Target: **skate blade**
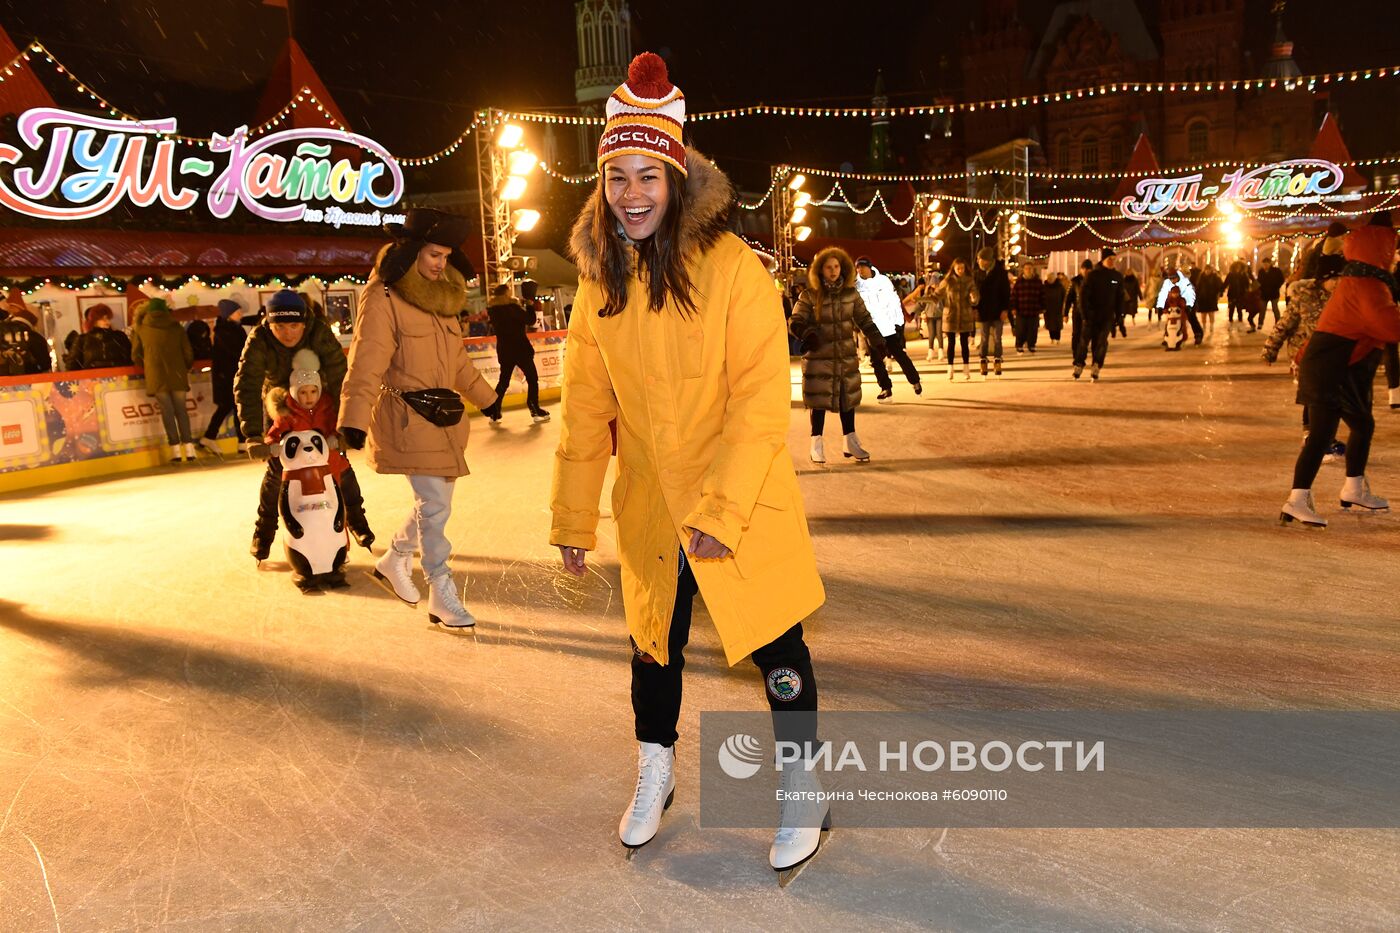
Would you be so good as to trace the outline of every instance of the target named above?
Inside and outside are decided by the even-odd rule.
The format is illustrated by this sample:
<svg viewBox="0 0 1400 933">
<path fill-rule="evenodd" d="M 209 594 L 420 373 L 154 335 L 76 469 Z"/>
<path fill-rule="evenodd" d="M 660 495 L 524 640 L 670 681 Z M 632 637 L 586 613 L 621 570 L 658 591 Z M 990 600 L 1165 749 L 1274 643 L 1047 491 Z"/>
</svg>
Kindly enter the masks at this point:
<svg viewBox="0 0 1400 933">
<path fill-rule="evenodd" d="M 1373 508 L 1365 505 L 1361 503 L 1349 502 L 1345 500 L 1339 500 L 1340 506 L 1343 510 L 1351 514 L 1377 514 L 1389 512 L 1389 505 Z"/>
<path fill-rule="evenodd" d="M 445 631 L 454 634 L 476 634 L 476 623 L 474 622 L 468 625 L 452 625 L 447 623 L 441 618 L 430 613 L 429 618 L 431 623 Z"/>
<path fill-rule="evenodd" d="M 625 860 L 632 861 L 640 850 L 655 839 L 656 834 L 654 834 L 643 842 L 635 844 L 630 844 L 618 839 L 625 849 L 624 856 Z M 673 803 L 675 795 L 674 786 L 663 804 L 663 816 L 669 810 Z M 657 834 L 660 830 L 660 823 L 658 822 Z"/>
<path fill-rule="evenodd" d="M 785 869 L 775 869 L 780 889 L 784 889 L 794 881 L 823 849 L 830 834 L 830 823 L 828 819 L 821 830 L 817 846 L 810 855 L 798 863 Z"/>
<path fill-rule="evenodd" d="M 417 601 L 409 601 L 402 598 L 394 589 L 390 581 L 376 569 L 372 569 L 365 572 L 369 577 L 393 596 L 408 605 L 415 607 L 418 605 Z"/>
</svg>

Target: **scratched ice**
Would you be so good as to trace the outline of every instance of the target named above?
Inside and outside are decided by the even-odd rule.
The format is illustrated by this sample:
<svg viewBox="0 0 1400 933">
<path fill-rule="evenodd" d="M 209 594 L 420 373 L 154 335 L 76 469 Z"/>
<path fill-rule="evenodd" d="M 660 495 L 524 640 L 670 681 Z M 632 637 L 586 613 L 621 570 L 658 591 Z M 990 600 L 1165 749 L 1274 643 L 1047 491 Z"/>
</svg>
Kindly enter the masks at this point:
<svg viewBox="0 0 1400 933">
<path fill-rule="evenodd" d="M 614 832 L 634 779 L 626 640 L 610 522 L 585 580 L 563 577 L 547 540 L 547 490 L 559 419 L 539 428 L 514 411 L 497 430 L 473 421 L 469 476 L 459 482 L 450 532 L 479 635 L 450 637 L 370 583 L 366 552 L 355 553 L 349 591 L 301 597 L 278 561 L 259 573 L 247 553 L 259 468 L 247 463 L 205 464 L 0 499 L 0 930 L 768 928 L 847 929 L 1379 929 L 1400 927 L 1397 835 L 1383 832 L 866 830 L 841 823 L 812 867 L 781 894 L 766 863 L 769 833 L 698 827 L 696 734 L 700 709 L 759 709 L 762 692 L 749 664 L 725 669 L 714 632 L 698 612 L 688 662 L 676 801 L 653 845 L 624 862 Z M 1165 355 L 1141 318 L 1127 341 L 1114 342 L 1101 384 L 1071 381 L 1066 346 L 1010 359 L 1001 382 L 954 382 L 925 362 L 923 397 L 898 382 L 893 405 L 863 404 L 856 424 L 871 464 L 807 462 L 805 413 L 793 406 L 790 440 L 828 590 L 828 603 L 807 625 L 825 706 L 843 709 L 970 707 L 1395 707 L 1400 701 L 1400 642 L 1388 585 L 1400 554 L 1400 518 L 1336 515 L 1341 466 L 1324 467 L 1316 496 L 1334 524 L 1323 534 L 1290 533 L 1273 525 L 1300 434 L 1286 371 L 1257 363 L 1258 335 L 1218 335 L 1209 347 Z M 372 521 L 382 543 L 410 505 L 403 478 L 375 476 L 358 461 Z M 1379 494 L 1400 494 L 1400 417 L 1381 408 L 1370 481 Z"/>
</svg>

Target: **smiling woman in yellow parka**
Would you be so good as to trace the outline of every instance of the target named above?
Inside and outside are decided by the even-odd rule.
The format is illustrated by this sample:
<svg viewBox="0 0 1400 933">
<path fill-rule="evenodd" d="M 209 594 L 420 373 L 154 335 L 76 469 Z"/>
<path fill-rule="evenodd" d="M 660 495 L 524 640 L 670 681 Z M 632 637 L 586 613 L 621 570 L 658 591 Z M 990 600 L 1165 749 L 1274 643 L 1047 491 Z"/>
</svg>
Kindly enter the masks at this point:
<svg viewBox="0 0 1400 933">
<path fill-rule="evenodd" d="M 628 78 L 608 102 L 608 120 L 599 147 L 600 183 L 574 227 L 571 248 L 581 273 L 565 355 L 561 436 L 554 470 L 552 543 L 560 546 L 567 571 L 584 574 L 584 552 L 595 549 L 600 496 L 612 449 L 609 422 L 617 421 L 618 476 L 612 492 L 626 616 L 632 643 L 632 693 L 640 760 L 637 792 L 619 828 L 622 843 L 634 848 L 650 841 L 671 798 L 683 660 L 695 591 L 703 595 L 731 665 L 752 654 L 772 709 L 780 738 L 809 742 L 815 735 L 816 689 L 800 622 L 824 602 L 799 489 L 786 443 L 790 414 L 790 372 L 783 311 L 773 282 L 754 252 L 724 226 L 735 196 L 728 180 L 709 162 L 680 143 L 685 99 L 668 79 L 662 59 L 647 52 L 633 61 Z M 800 863 L 816 850 L 824 808 L 814 815 L 783 812 L 770 860 L 779 871 Z"/>
</svg>

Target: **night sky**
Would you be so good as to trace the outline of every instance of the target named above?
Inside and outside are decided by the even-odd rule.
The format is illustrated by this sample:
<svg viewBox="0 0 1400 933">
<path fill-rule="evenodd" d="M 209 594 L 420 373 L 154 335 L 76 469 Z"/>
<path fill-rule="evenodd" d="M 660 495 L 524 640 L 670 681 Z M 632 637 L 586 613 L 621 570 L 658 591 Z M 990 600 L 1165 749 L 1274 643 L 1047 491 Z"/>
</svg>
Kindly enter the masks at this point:
<svg viewBox="0 0 1400 933">
<path fill-rule="evenodd" d="M 511 108 L 566 108 L 572 105 L 576 51 L 572 2 L 471 3 L 292 0 L 295 34 L 354 129 L 376 138 L 399 155 L 422 155 L 447 143 L 483 104 Z M 939 89 L 938 57 L 953 55 L 978 3 L 785 4 L 744 2 L 675 3 L 664 0 L 633 0 L 634 50 L 653 49 L 666 57 L 692 111 L 761 102 L 867 103 L 879 68 L 895 104 L 928 101 Z M 179 117 L 184 132 L 226 131 L 249 119 L 288 33 L 287 12 L 252 0 L 215 3 L 184 0 L 3 0 L 0 21 L 17 44 L 39 37 L 79 76 L 124 109 L 143 115 Z M 769 164 L 783 161 L 863 168 L 869 129 L 864 121 L 810 121 L 770 119 L 699 125 L 692 138 L 745 186 L 763 190 Z M 1387 0 L 1293 0 L 1285 20 L 1304 72 L 1400 63 L 1400 4 Z M 1344 130 L 1357 157 L 1400 148 L 1400 81 L 1392 80 L 1339 94 Z M 472 186 L 473 159 L 465 152 L 409 179 L 418 189 Z M 896 120 L 896 153 L 912 171 L 915 165 L 913 145 L 926 129 L 921 120 Z M 1048 19 L 1054 0 L 1021 0 L 1021 16 L 1037 33 Z M 1267 0 L 1249 0 L 1261 50 L 1269 41 Z M 62 104 L 79 104 L 50 74 L 43 79 Z M 1150 23 L 1155 17 L 1156 0 L 1140 0 Z"/>
</svg>

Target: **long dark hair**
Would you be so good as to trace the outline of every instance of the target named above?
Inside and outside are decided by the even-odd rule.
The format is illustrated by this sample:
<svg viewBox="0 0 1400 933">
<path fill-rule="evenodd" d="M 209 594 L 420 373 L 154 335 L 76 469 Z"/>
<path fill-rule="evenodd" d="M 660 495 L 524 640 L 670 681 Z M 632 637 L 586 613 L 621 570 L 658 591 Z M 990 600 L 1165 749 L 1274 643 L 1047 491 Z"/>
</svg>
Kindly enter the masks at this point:
<svg viewBox="0 0 1400 933">
<path fill-rule="evenodd" d="M 694 299 L 696 290 L 686 267 L 680 235 L 686 220 L 687 204 L 686 177 L 669 164 L 664 164 L 669 190 L 667 208 L 654 234 L 636 244 L 639 275 L 647 291 L 649 310 L 659 312 L 669 296 L 685 314 L 697 311 Z M 624 238 L 617 230 L 617 220 L 607 201 L 605 173 L 599 177 L 598 195 L 591 224 L 591 236 L 601 248 L 602 284 L 604 304 L 599 313 L 600 317 L 620 314 L 626 306 L 631 269 Z"/>
</svg>

